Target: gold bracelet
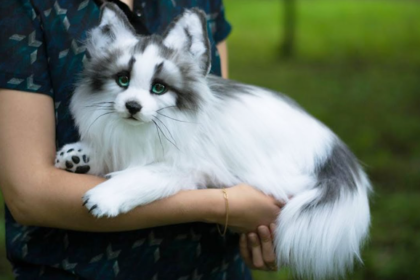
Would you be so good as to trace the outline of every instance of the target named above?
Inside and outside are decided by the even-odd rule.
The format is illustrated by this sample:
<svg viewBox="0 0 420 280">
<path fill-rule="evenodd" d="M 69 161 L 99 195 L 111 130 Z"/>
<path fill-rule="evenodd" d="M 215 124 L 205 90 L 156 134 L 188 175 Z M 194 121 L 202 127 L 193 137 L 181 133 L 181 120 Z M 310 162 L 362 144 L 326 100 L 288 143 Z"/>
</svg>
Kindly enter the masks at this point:
<svg viewBox="0 0 420 280">
<path fill-rule="evenodd" d="M 225 236 L 227 229 L 229 214 L 229 205 L 227 192 L 225 188 L 223 188 L 222 191 L 224 196 L 226 208 L 226 213 L 225 224 L 223 232 L 220 229 L 219 224 L 217 224 L 217 226 L 219 233 L 221 236 Z"/>
</svg>

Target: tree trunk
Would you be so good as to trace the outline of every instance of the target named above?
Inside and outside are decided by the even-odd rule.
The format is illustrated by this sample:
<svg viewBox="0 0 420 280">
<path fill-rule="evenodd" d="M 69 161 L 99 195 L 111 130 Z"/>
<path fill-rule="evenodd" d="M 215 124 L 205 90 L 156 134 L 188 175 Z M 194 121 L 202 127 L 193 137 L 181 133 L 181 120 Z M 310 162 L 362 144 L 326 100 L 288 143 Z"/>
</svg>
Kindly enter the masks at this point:
<svg viewBox="0 0 420 280">
<path fill-rule="evenodd" d="M 293 56 L 295 52 L 295 48 L 296 16 L 296 0 L 282 0 L 284 4 L 284 36 L 283 41 L 281 45 L 281 57 L 289 58 Z"/>
</svg>

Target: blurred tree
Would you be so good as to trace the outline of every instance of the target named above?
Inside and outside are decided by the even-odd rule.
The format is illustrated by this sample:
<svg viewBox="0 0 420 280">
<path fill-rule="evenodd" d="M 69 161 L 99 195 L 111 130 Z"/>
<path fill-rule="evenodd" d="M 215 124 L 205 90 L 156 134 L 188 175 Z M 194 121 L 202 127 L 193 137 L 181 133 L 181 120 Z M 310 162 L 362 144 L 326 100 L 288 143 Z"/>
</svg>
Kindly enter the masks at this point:
<svg viewBox="0 0 420 280">
<path fill-rule="evenodd" d="M 283 26 L 284 24 L 284 35 L 282 43 L 281 41 L 281 46 L 280 53 L 282 57 L 289 58 L 293 56 L 295 51 L 295 47 L 296 17 L 296 0 L 282 0 L 284 7 L 283 19 L 284 19 Z"/>
</svg>

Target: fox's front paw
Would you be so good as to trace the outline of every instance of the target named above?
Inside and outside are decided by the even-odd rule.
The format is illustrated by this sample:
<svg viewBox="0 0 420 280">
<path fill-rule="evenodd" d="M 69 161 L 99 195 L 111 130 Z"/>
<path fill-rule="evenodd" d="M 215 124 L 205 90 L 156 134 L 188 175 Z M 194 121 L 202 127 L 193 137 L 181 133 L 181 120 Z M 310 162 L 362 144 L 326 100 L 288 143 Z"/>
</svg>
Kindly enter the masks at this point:
<svg viewBox="0 0 420 280">
<path fill-rule="evenodd" d="M 90 213 L 96 217 L 114 217 L 122 213 L 126 213 L 135 207 L 130 201 L 134 199 L 129 194 L 128 197 L 125 193 L 120 191 L 118 187 L 114 185 L 109 180 L 90 190 L 83 196 L 83 205 L 87 208 Z"/>
<path fill-rule="evenodd" d="M 62 149 L 57 152 L 55 162 L 55 167 L 66 170 L 70 172 L 77 173 L 81 174 L 88 173 L 91 168 L 89 164 L 90 158 L 90 150 L 84 145 L 80 143 L 75 143 L 71 144 L 64 145 Z"/>
</svg>

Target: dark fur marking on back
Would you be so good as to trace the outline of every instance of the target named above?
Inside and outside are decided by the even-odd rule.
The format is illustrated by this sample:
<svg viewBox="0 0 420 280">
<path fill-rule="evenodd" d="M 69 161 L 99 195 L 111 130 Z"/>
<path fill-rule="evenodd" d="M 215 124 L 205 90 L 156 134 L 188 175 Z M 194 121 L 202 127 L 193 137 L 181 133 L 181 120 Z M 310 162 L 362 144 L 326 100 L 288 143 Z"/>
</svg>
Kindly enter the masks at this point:
<svg viewBox="0 0 420 280">
<path fill-rule="evenodd" d="M 208 75 L 206 79 L 207 79 L 208 85 L 211 90 L 218 98 L 223 99 L 230 98 L 234 98 L 242 94 L 253 94 L 252 90 L 249 86 L 236 82 L 232 80 L 224 79 L 217 76 L 212 75 Z"/>
<path fill-rule="evenodd" d="M 241 94 L 253 94 L 253 90 L 259 87 L 244 84 L 231 80 L 218 77 L 219 76 L 208 75 L 207 78 L 208 84 L 213 93 L 220 99 L 230 98 L 234 98 Z M 296 109 L 306 112 L 298 103 L 288 96 L 278 92 L 269 89 L 261 88 L 259 89 L 270 92 L 274 95 L 280 98 L 288 104 Z"/>
<path fill-rule="evenodd" d="M 231 80 L 221 78 L 217 76 L 211 75 L 207 75 L 207 81 L 209 86 L 212 91 L 218 98 L 223 99 L 230 98 L 234 98 L 241 94 L 253 94 L 253 90 L 259 87 L 244 84 Z M 301 107 L 298 103 L 288 96 L 278 92 L 269 89 L 261 88 L 261 90 L 268 91 L 272 93 L 276 96 L 280 98 L 288 104 L 296 109 L 300 110 L 306 113 L 305 109 Z"/>
</svg>

